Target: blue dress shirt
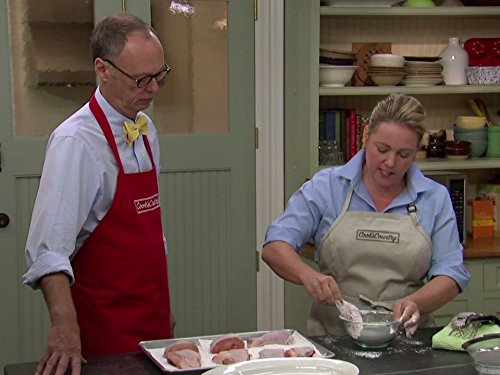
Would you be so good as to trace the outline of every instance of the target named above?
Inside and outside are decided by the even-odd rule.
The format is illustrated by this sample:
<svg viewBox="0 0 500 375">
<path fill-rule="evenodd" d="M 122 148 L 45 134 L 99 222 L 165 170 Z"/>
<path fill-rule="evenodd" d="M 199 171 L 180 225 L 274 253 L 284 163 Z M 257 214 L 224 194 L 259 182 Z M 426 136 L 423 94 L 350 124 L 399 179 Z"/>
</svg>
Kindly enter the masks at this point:
<svg viewBox="0 0 500 375">
<path fill-rule="evenodd" d="M 40 183 L 32 215 L 26 246 L 26 258 L 29 270 L 22 278 L 23 283 L 37 289 L 40 277 L 50 273 L 65 272 L 73 283 L 74 278 L 70 261 L 107 212 L 113 200 L 118 172 L 115 158 L 100 128 L 87 103 L 57 127 L 49 137 Z M 123 130 L 123 122 L 129 119 L 115 110 L 103 97 L 98 88 L 95 92 L 96 99 L 108 120 L 115 140 L 125 173 L 134 173 L 148 171 L 153 167 L 141 136 L 131 146 L 127 145 Z M 148 116 L 148 138 L 152 151 L 158 176 L 160 169 L 158 133 Z"/>
<path fill-rule="evenodd" d="M 289 199 L 284 213 L 269 226 L 266 233 L 265 244 L 274 241 L 285 241 L 297 251 L 308 241 L 319 244 L 341 212 L 350 186 L 354 187 L 349 211 L 377 212 L 376 208 L 362 180 L 362 169 L 365 155 L 363 149 L 343 166 L 324 169 L 315 174 L 312 179 L 302 185 Z M 401 194 L 393 200 L 383 213 L 392 214 L 407 215 L 407 205 L 415 204 L 419 220 L 421 225 L 432 241 L 432 262 L 427 274 L 429 280 L 438 275 L 445 275 L 455 280 L 462 291 L 471 277 L 463 263 L 463 248 L 460 243 L 455 214 L 448 191 L 444 186 L 424 176 L 416 165 L 412 164 L 407 173 L 407 185 Z M 316 249 L 315 260 L 319 260 L 319 249 Z"/>
</svg>

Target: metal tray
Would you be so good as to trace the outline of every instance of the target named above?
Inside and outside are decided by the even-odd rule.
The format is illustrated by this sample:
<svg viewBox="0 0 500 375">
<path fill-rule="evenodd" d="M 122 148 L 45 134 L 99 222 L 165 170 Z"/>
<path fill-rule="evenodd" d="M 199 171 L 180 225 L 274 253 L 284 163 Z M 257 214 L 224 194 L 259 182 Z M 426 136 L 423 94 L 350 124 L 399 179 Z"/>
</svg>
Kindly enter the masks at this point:
<svg viewBox="0 0 500 375">
<path fill-rule="evenodd" d="M 197 370 L 207 370 L 215 367 L 222 366 L 211 361 L 213 355 L 209 351 L 209 346 L 210 342 L 225 335 L 224 333 L 219 335 L 202 336 L 194 337 L 182 338 L 146 341 L 140 341 L 139 346 L 144 353 L 165 373 L 186 372 Z M 181 369 L 169 364 L 163 356 L 164 349 L 169 345 L 180 340 L 187 340 L 192 342 L 197 345 L 200 350 L 200 354 L 202 358 L 202 366 L 198 368 L 185 369 Z M 320 358 L 332 358 L 335 354 L 321 345 L 305 337 L 295 330 L 288 329 L 287 331 L 293 335 L 295 339 L 294 345 L 266 345 L 259 348 L 280 347 L 292 347 L 297 346 L 310 345 L 314 347 L 316 352 L 313 357 Z M 259 336 L 272 331 L 258 331 L 254 332 L 236 333 L 246 342 L 250 338 Z"/>
</svg>

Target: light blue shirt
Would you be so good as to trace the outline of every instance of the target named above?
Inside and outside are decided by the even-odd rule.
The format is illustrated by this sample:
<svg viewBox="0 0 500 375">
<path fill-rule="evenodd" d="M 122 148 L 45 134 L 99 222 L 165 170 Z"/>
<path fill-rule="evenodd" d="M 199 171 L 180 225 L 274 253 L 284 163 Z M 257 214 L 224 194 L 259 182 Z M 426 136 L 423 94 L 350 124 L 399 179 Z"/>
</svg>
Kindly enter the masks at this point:
<svg viewBox="0 0 500 375">
<path fill-rule="evenodd" d="M 269 226 L 266 233 L 265 243 L 276 241 L 283 241 L 289 244 L 297 251 L 308 241 L 319 244 L 341 212 L 350 186 L 354 187 L 349 211 L 378 212 L 362 180 L 362 169 L 365 155 L 362 149 L 344 166 L 324 169 L 315 174 L 311 180 L 307 182 L 290 197 L 284 213 Z M 460 243 L 454 210 L 446 187 L 424 176 L 416 165 L 412 164 L 407 173 L 407 185 L 404 191 L 385 209 L 384 213 L 391 214 L 408 215 L 407 206 L 415 203 L 419 220 L 421 225 L 432 241 L 432 260 L 427 275 L 429 280 L 438 275 L 445 275 L 455 280 L 462 291 L 471 277 L 463 263 L 463 248 Z M 319 260 L 319 249 L 316 249 L 315 260 Z"/>
<path fill-rule="evenodd" d="M 73 283 L 74 278 L 70 261 L 110 208 L 116 188 L 118 169 L 115 158 L 100 128 L 87 103 L 55 129 L 49 138 L 39 187 L 32 215 L 26 246 L 26 258 L 29 271 L 21 277 L 23 282 L 37 289 L 39 278 L 49 273 L 62 272 L 67 274 Z M 126 142 L 123 130 L 123 122 L 129 119 L 115 110 L 104 98 L 97 88 L 95 95 L 98 103 L 108 120 L 115 140 L 125 173 L 135 173 L 151 170 L 152 164 L 141 136 L 130 147 Z M 148 138 L 152 151 L 158 176 L 160 169 L 158 132 L 148 117 Z"/>
</svg>

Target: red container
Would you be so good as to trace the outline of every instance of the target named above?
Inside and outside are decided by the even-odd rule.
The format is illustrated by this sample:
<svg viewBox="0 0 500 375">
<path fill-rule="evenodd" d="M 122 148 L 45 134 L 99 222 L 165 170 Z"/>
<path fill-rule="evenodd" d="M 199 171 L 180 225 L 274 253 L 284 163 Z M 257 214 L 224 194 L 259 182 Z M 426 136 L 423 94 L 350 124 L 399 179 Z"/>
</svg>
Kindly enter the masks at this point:
<svg viewBox="0 0 500 375">
<path fill-rule="evenodd" d="M 473 67 L 492 66 L 500 66 L 500 38 L 472 38 L 467 40 L 464 44 L 464 48 L 467 52 L 469 57 L 469 66 Z M 499 6 L 500 5 L 500 1 L 498 1 Z"/>
</svg>

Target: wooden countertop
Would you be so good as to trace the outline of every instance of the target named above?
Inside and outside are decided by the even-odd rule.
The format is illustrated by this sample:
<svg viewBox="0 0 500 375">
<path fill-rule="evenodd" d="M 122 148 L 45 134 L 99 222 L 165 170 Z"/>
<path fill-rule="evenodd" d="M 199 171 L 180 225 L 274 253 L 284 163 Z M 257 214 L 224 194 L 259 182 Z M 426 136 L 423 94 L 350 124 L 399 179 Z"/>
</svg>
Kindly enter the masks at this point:
<svg viewBox="0 0 500 375">
<path fill-rule="evenodd" d="M 500 238 L 496 237 L 490 238 L 479 238 L 473 239 L 469 237 L 464 247 L 464 258 L 467 259 L 483 258 L 492 257 L 500 257 Z"/>
</svg>

